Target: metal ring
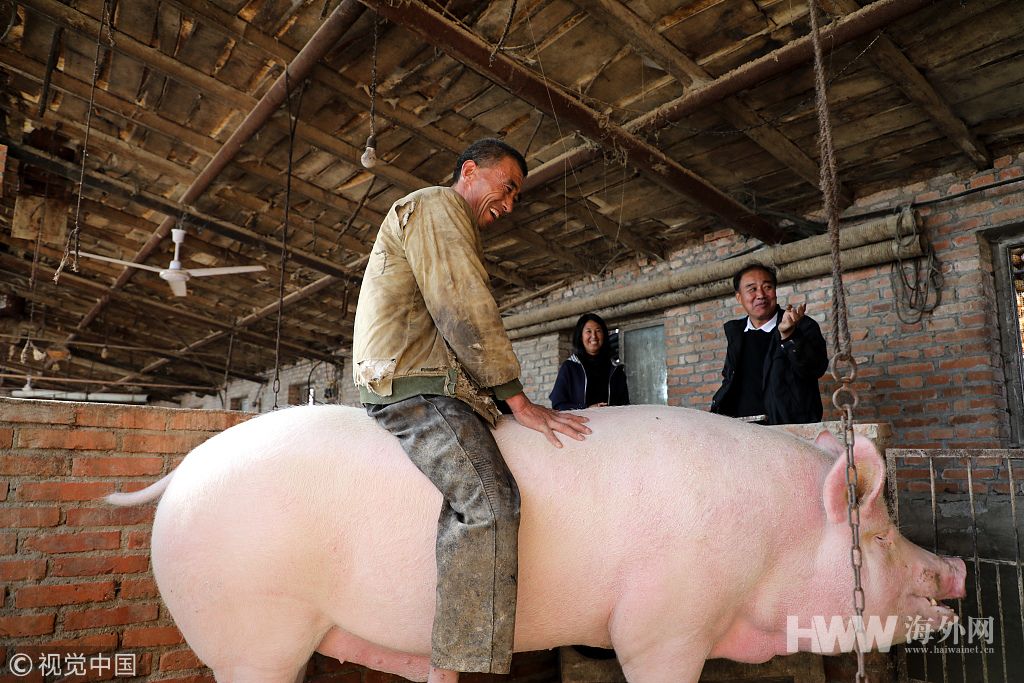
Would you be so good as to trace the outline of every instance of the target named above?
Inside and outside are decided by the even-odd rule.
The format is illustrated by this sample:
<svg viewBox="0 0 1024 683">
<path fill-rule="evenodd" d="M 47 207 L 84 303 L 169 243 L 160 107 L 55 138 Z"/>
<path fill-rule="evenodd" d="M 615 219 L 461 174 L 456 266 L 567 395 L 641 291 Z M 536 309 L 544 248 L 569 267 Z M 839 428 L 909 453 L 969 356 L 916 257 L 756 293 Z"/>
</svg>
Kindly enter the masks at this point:
<svg viewBox="0 0 1024 683">
<path fill-rule="evenodd" d="M 832 397 L 833 405 L 838 409 L 843 410 L 856 408 L 859 402 L 859 397 L 856 391 L 844 384 L 833 392 Z M 849 394 L 852 403 L 848 401 L 840 401 L 840 395 L 845 392 L 845 393 Z"/>
</svg>

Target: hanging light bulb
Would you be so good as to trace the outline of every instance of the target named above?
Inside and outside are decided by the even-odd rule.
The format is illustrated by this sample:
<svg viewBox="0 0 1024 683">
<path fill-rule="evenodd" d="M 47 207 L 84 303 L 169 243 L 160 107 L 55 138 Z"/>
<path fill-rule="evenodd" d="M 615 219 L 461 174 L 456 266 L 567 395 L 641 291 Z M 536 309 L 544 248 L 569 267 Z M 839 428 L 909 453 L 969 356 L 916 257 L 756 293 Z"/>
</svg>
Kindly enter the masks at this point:
<svg viewBox="0 0 1024 683">
<path fill-rule="evenodd" d="M 106 360 L 109 356 L 109 350 L 108 348 L 105 344 L 101 349 L 101 350 L 100 354 L 102 359 Z"/>
<path fill-rule="evenodd" d="M 361 164 L 368 169 L 372 168 L 377 164 L 376 147 L 376 140 L 375 135 L 371 134 L 367 139 L 366 143 L 366 147 L 360 159 Z"/>
</svg>

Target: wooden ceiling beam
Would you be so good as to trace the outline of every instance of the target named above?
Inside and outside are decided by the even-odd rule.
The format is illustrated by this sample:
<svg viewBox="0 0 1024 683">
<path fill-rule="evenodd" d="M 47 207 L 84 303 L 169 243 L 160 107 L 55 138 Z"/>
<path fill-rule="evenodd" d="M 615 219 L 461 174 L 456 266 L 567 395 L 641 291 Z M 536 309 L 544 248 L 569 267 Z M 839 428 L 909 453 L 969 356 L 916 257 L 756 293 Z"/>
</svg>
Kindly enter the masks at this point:
<svg viewBox="0 0 1024 683">
<path fill-rule="evenodd" d="M 97 358 L 97 354 L 91 352 L 87 355 L 82 352 L 73 350 L 78 346 L 74 341 L 67 344 L 73 351 L 68 358 L 59 362 L 86 368 L 90 371 L 100 371 L 118 377 L 135 371 L 134 370 Z M 202 360 L 195 357 L 184 356 L 178 359 L 205 369 L 212 369 L 223 376 L 226 367 L 215 362 Z M 33 335 L 34 341 L 47 345 L 65 345 L 64 340 L 52 336 L 40 335 Z M 262 377 L 228 369 L 229 377 L 251 381 L 264 381 Z M 18 294 L 28 301 L 37 301 L 43 304 L 53 303 L 44 296 L 22 291 Z M 142 353 L 146 355 L 165 357 L 175 352 L 169 347 L 164 349 L 154 347 Z M 152 339 L 160 343 L 168 344 L 169 340 L 159 335 L 148 334 L 139 336 L 144 339 Z M 143 381 L 156 381 L 156 376 L 147 375 L 138 377 Z M 101 378 L 96 380 L 97 384 L 113 381 L 113 378 Z"/>
<path fill-rule="evenodd" d="M 97 106 L 120 116 L 127 121 L 186 145 L 197 155 L 207 157 L 200 162 L 207 163 L 220 147 L 220 143 L 196 131 L 164 118 L 137 105 L 98 88 L 93 96 Z M 300 178 L 293 177 L 293 188 L 296 192 L 328 207 L 347 213 L 353 212 L 358 204 L 338 194 L 322 188 Z M 0 46 L 0 62 L 22 76 L 41 82 L 44 78 L 44 65 L 13 50 Z M 88 102 L 92 93 L 89 84 L 59 72 L 53 72 L 51 83 L 53 87 Z M 279 185 L 282 171 L 254 162 L 240 162 L 236 160 L 234 165 L 249 173 Z M 383 220 L 383 215 L 365 205 L 363 211 L 367 217 L 356 219 L 361 223 L 375 227 Z M 145 151 L 137 146 L 132 146 L 132 151 Z"/>
<path fill-rule="evenodd" d="M 235 108 L 255 107 L 257 101 L 252 97 L 214 78 L 171 59 L 155 48 L 151 48 L 118 33 L 116 47 L 127 55 L 161 71 L 171 77 L 187 83 Z M 47 18 L 58 20 L 69 29 L 86 33 L 98 31 L 98 21 L 52 0 L 27 0 L 27 6 L 43 14 L 53 10 L 56 15 Z M 300 121 L 295 133 L 313 145 L 329 151 L 344 159 L 351 159 L 354 164 L 361 151 L 336 137 Z M 348 211 L 354 210 L 355 204 L 345 198 L 299 178 L 292 177 L 293 190 L 327 206 Z M 414 190 L 433 184 L 397 167 L 382 163 L 370 170 L 391 183 L 408 190 Z M 234 164 L 248 172 L 280 184 L 282 171 L 258 163 L 236 160 Z M 652 246 L 627 238 L 627 246 L 645 253 L 658 253 Z M 364 206 L 368 221 L 375 220 L 378 226 L 383 219 L 383 214 Z M 96 102 L 100 104 L 109 103 L 117 106 L 116 112 L 125 111 L 124 105 L 111 101 L 113 95 Z M 525 234 L 521 240 L 533 247 L 547 249 Z M 535 287 L 521 278 L 515 278 L 511 283 L 529 288 Z M 492 272 L 493 276 L 508 280 L 502 274 L 511 275 L 510 271 L 500 269 Z M 22 58 L 16 61 L 22 69 L 27 70 L 26 60 Z M 203 143 L 203 151 L 210 153 L 209 143 Z M 165 130 L 172 130 L 165 121 L 160 126 Z M 287 122 L 279 121 L 276 125 L 283 128 Z M 62 81 L 64 86 L 70 85 L 66 76 Z"/>
<path fill-rule="evenodd" d="M 254 96 L 193 68 L 153 47 L 144 44 L 116 29 L 113 49 L 179 82 L 187 84 L 235 109 L 245 113 L 245 117 L 222 147 L 224 154 L 209 166 L 208 174 L 215 175 L 222 161 L 226 163 L 256 131 L 268 124 L 285 135 L 289 132 L 287 117 L 273 117 L 284 96 L 284 79 L 283 74 L 258 101 Z M 23 0 L 25 6 L 63 27 L 91 37 L 100 29 L 99 20 L 54 0 Z M 305 122 L 300 118 L 296 126 L 296 137 L 318 148 L 329 151 L 356 166 L 362 151 L 331 133 Z M 420 179 L 398 167 L 385 163 L 378 163 L 370 172 L 399 186 L 416 189 L 426 186 Z M 341 28 L 345 19 L 363 8 L 352 0 L 344 0 L 332 16 L 340 17 L 336 28 Z M 302 81 L 295 65 L 288 68 L 290 88 L 297 88 Z M 326 20 L 318 30 L 333 33 L 331 25 Z M 295 59 L 308 60 L 314 56 L 300 51 Z M 203 183 L 206 179 L 202 172 L 196 179 Z M 324 47 L 325 36 L 319 44 Z M 257 117 L 249 118 L 254 111 Z M 318 39 L 315 34 L 311 42 Z"/>
<path fill-rule="evenodd" d="M 618 0 L 593 0 L 584 8 L 608 29 L 629 44 L 638 53 L 652 60 L 678 81 L 686 89 L 711 82 L 715 79 L 702 67 Z M 820 170 L 818 164 L 776 128 L 767 122 L 755 111 L 734 96 L 725 99 L 716 106 L 728 123 L 752 140 L 795 174 L 816 188 L 820 189 Z M 844 207 L 850 205 L 854 199 L 847 189 L 840 187 L 839 196 Z"/>
<path fill-rule="evenodd" d="M 511 236 L 535 248 L 544 250 L 560 261 L 569 265 L 579 273 L 596 274 L 599 270 L 596 264 L 578 253 L 554 244 L 553 240 L 534 231 L 514 223 L 510 218 L 503 219 L 513 223 L 513 227 L 501 236 Z"/>
<path fill-rule="evenodd" d="M 634 134 L 652 133 L 704 107 L 715 104 L 744 90 L 756 87 L 766 81 L 788 72 L 813 59 L 813 46 L 809 35 L 802 37 L 730 71 L 708 83 L 697 87 L 655 109 L 628 122 L 623 128 Z M 860 10 L 835 21 L 821 29 L 821 41 L 834 49 L 909 15 L 931 4 L 934 0 L 877 0 Z M 601 149 L 593 142 L 588 142 L 562 154 L 539 167 L 525 180 L 523 190 L 531 189 L 551 180 L 567 169 L 583 166 L 601 156 Z"/>
<path fill-rule="evenodd" d="M 174 5 L 198 18 L 207 26 L 234 40 L 242 42 L 263 54 L 264 58 L 283 64 L 290 62 L 298 52 L 277 38 L 261 31 L 251 24 L 224 10 L 207 0 L 168 0 Z M 456 137 L 434 126 L 426 124 L 415 114 L 397 106 L 387 106 L 379 101 L 376 110 L 377 115 L 417 136 L 421 136 L 433 144 L 456 155 L 460 154 L 466 144 Z M 311 79 L 322 84 L 358 105 L 370 109 L 370 99 L 365 91 L 338 73 L 319 63 L 313 70 Z"/>
<path fill-rule="evenodd" d="M 179 198 L 180 204 L 189 205 L 198 199 L 242 149 L 243 145 L 262 129 L 289 95 L 293 86 L 302 82 L 316 63 L 357 20 L 364 9 L 352 0 L 344 0 L 324 22 L 282 74 L 258 101 L 211 76 L 193 69 L 155 48 L 150 47 L 121 32 L 117 32 L 117 39 L 112 41 L 113 49 L 150 64 L 177 79 L 186 79 L 236 102 L 240 108 L 248 112 L 229 137 Z M 99 21 L 53 0 L 26 0 L 25 6 L 43 14 L 50 20 L 75 31 L 96 34 L 103 29 Z M 131 261 L 143 262 L 168 234 L 177 220 L 169 214 Z M 78 329 L 85 329 L 98 316 L 110 299 L 104 295 L 82 319 Z M 134 274 L 135 268 L 126 267 L 111 287 L 111 291 L 122 288 Z"/>
<path fill-rule="evenodd" d="M 296 51 L 274 37 L 260 31 L 248 23 L 204 0 L 170 0 L 172 4 L 196 16 L 213 29 L 235 40 L 242 41 L 252 48 L 261 52 L 266 59 L 286 63 L 293 58 Z M 466 142 L 424 121 L 420 117 L 397 106 L 377 106 L 378 115 L 413 135 L 420 136 L 457 156 L 466 148 Z M 616 224 L 612 230 L 609 225 L 612 221 L 592 208 L 593 215 L 581 208 L 580 213 L 588 216 L 575 216 L 608 238 L 614 240 L 635 251 L 660 258 L 665 257 L 657 247 L 622 230 Z M 350 82 L 341 75 L 319 64 L 313 71 L 311 78 L 342 95 L 347 99 L 368 108 L 371 104 L 366 92 Z M 516 284 L 520 283 L 496 274 L 491 274 Z"/>
<path fill-rule="evenodd" d="M 96 106 L 119 115 L 126 120 L 150 130 L 160 133 L 173 140 L 179 141 L 208 156 L 212 156 L 220 146 L 215 140 L 193 130 L 163 118 L 158 114 L 100 88 L 92 92 L 89 84 L 60 71 L 53 71 L 50 77 L 51 87 L 74 96 L 87 103 L 92 97 Z M 0 45 L 0 63 L 20 75 L 41 83 L 46 77 L 45 65 L 21 53 Z"/>
<path fill-rule="evenodd" d="M 189 168 L 152 153 L 140 146 L 129 143 L 94 127 L 89 133 L 90 154 L 94 154 L 96 149 L 135 161 L 148 171 L 155 172 L 168 176 L 176 183 L 188 182 L 195 175 Z M 41 119 L 33 112 L 21 111 L 24 118 L 37 128 L 53 128 L 55 123 L 63 133 L 74 133 L 84 140 L 86 127 L 78 120 L 60 112 L 48 108 Z"/>
<path fill-rule="evenodd" d="M 230 333 L 232 329 L 248 343 L 265 348 L 273 349 L 275 345 L 275 338 L 256 332 L 237 328 L 230 322 L 196 313 L 184 306 L 179 307 L 166 304 L 152 298 L 134 294 L 120 290 L 110 293 L 108 286 L 69 272 L 61 274 L 61 280 L 67 279 L 68 283 L 79 289 L 91 290 L 99 294 L 109 294 L 114 298 L 137 305 L 140 310 L 156 311 L 183 318 L 200 325 L 226 331 Z M 281 339 L 281 346 L 294 354 L 313 359 L 334 362 L 336 357 L 287 339 Z M 0 263 L 21 272 L 28 272 L 31 268 L 31 263 L 0 251 Z M 55 285 L 48 279 L 37 281 L 37 285 L 55 289 L 60 285 Z"/>
<path fill-rule="evenodd" d="M 331 276 L 325 276 L 276 302 L 236 321 L 235 329 L 243 329 L 289 305 L 310 297 L 327 287 L 338 282 L 338 278 Z M 190 353 L 222 339 L 229 335 L 230 331 L 214 332 L 175 351 L 171 355 L 184 355 Z M 163 358 L 148 364 L 139 370 L 131 373 L 114 381 L 113 385 L 131 381 L 137 377 L 160 368 L 173 361 L 168 358 Z M 333 356 L 328 362 L 335 363 L 340 359 Z"/>
<path fill-rule="evenodd" d="M 281 241 L 209 215 L 176 201 L 150 193 L 122 180 L 113 179 L 88 170 L 84 178 L 86 186 L 104 192 L 116 194 L 140 205 L 175 219 L 181 218 L 189 223 L 242 243 L 260 246 L 274 252 L 280 252 Z M 6 145 L 10 156 L 16 158 L 73 181 L 78 181 L 81 171 L 79 167 L 13 140 L 0 133 L 0 144 Z M 290 259 L 296 263 L 309 267 L 320 272 L 355 281 L 361 280 L 361 273 L 354 273 L 340 267 L 332 261 L 299 249 L 289 247 Z"/>
<path fill-rule="evenodd" d="M 468 30 L 417 1 L 406 2 L 396 7 L 386 0 L 359 0 L 365 5 L 432 45 L 445 51 L 453 58 L 469 66 L 488 79 L 542 111 L 578 126 L 588 136 L 604 145 L 622 148 L 628 155 L 631 163 L 662 186 L 686 196 L 717 215 L 740 233 L 756 237 L 767 243 L 776 243 L 782 239 L 783 233 L 779 228 L 720 190 L 703 178 L 682 166 L 650 144 L 615 124 L 559 86 L 541 78 L 504 54 L 492 54 L 491 46 Z"/>
<path fill-rule="evenodd" d="M 943 134 L 959 148 L 979 170 L 989 168 L 992 163 L 992 155 L 986 147 L 971 131 L 894 42 L 882 33 L 867 55 L 880 70 L 893 80 L 903 93 L 927 114 Z M 832 0 L 824 6 L 831 10 L 851 14 L 861 10 L 861 5 L 855 0 Z"/>
<path fill-rule="evenodd" d="M 356 204 L 328 190 L 300 178 L 292 177 L 292 184 L 294 190 L 312 200 L 338 210 L 350 212 L 355 210 Z M 268 181 L 280 183 L 282 171 L 252 162 L 239 162 L 233 162 L 247 172 L 262 177 Z M 407 189 L 415 189 L 432 184 L 409 173 L 395 169 L 387 179 Z M 487 270 L 493 275 L 514 285 L 528 289 L 536 289 L 536 284 L 532 284 L 516 275 L 511 271 L 499 267 L 491 268 Z M 0 52 L 0 61 L 6 61 L 6 57 L 18 57 L 10 60 L 18 65 L 19 71 L 25 71 L 35 78 L 38 74 L 41 79 L 41 68 L 35 70 L 32 66 L 39 62 L 27 59 L 9 50 L 10 55 Z M 73 84 L 75 80 L 61 74 L 62 78 L 54 80 L 60 88 L 75 88 L 75 94 L 81 96 L 87 96 L 88 86 L 79 82 Z M 101 103 L 97 97 L 97 103 L 103 105 L 110 104 L 115 107 L 114 111 L 120 114 L 128 112 L 124 102 L 117 101 L 118 98 L 108 93 L 103 93 L 106 95 Z M 384 219 L 384 215 L 365 205 L 362 209 L 366 216 L 363 220 L 368 223 L 375 223 L 379 225 Z M 345 158 L 354 159 L 360 153 L 348 144 L 340 151 L 330 150 Z M 172 135 L 176 132 L 181 132 L 184 127 L 162 120 L 159 125 L 163 130 Z M 195 85 L 209 84 L 210 79 L 224 87 L 230 87 L 197 72 L 194 76 Z M 213 146 L 219 147 L 214 140 L 209 140 L 201 143 L 203 152 L 210 153 Z M 548 250 L 549 244 L 540 245 L 537 241 L 525 242 L 533 247 Z M 327 146 L 342 144 L 347 144 L 332 137 L 333 142 L 326 142 Z M 61 15 L 71 17 L 74 11 L 67 8 Z M 140 52 L 153 49 L 145 46 L 133 48 Z M 345 242 L 352 247 L 355 240 L 346 237 Z M 31 0 L 31 2 L 38 2 L 44 5 L 51 0 Z M 364 254 L 369 253 L 369 246 L 356 253 Z M 325 270 L 321 268 L 315 268 L 322 271 L 337 274 L 334 270 Z M 193 135 L 187 136 L 195 141 L 197 136 L 192 130 Z M 304 263 L 312 267 L 316 267 L 308 263 Z M 353 272 L 353 278 L 358 278 Z M 165 164 L 172 163 L 164 160 Z M 71 28 L 77 26 L 72 23 Z M 323 139 L 318 142 L 325 143 Z M 180 139 L 185 140 L 184 135 Z M 127 45 L 131 46 L 130 40 Z M 81 86 L 85 86 L 84 91 Z M 552 256 L 557 256 L 552 252 Z"/>
</svg>

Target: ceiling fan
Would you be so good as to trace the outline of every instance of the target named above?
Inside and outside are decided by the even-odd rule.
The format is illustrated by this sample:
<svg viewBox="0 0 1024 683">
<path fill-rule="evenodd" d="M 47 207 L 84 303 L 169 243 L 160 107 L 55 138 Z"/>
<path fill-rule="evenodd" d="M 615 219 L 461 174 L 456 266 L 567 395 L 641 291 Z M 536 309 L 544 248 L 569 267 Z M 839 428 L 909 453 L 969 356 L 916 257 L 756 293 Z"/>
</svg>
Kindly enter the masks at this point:
<svg viewBox="0 0 1024 683">
<path fill-rule="evenodd" d="M 172 229 L 172 239 L 175 246 L 174 258 L 166 269 L 85 252 L 79 252 L 81 256 L 158 273 L 160 278 L 167 282 L 175 296 L 187 296 L 186 282 L 193 277 L 203 277 L 265 271 L 265 267 L 261 265 L 239 266 L 204 268 L 183 268 L 180 259 L 180 247 L 185 237 L 185 229 Z"/>
</svg>

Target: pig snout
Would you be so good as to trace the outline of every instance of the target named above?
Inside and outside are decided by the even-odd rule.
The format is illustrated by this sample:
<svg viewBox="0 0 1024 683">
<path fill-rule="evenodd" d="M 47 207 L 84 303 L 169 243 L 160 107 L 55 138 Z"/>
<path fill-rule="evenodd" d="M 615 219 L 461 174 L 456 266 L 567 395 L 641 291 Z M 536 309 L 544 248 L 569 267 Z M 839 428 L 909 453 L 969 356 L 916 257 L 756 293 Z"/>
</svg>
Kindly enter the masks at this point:
<svg viewBox="0 0 1024 683">
<path fill-rule="evenodd" d="M 938 600 L 961 598 L 966 594 L 965 588 L 966 566 L 961 558 L 936 556 L 932 555 L 920 568 L 917 580 L 920 595 Z"/>
<path fill-rule="evenodd" d="M 925 553 L 913 567 L 914 576 L 911 591 L 915 596 L 911 613 L 921 616 L 940 625 L 947 620 L 956 620 L 956 614 L 953 607 L 943 602 L 963 597 L 967 594 L 965 588 L 966 566 L 962 559 L 952 557 L 941 557 L 922 551 Z"/>
<path fill-rule="evenodd" d="M 966 565 L 962 559 L 954 557 L 939 557 L 940 561 L 946 565 L 946 570 L 942 573 L 940 585 L 941 597 L 938 599 L 953 599 L 965 597 L 966 593 L 965 585 L 966 571 Z"/>
</svg>

